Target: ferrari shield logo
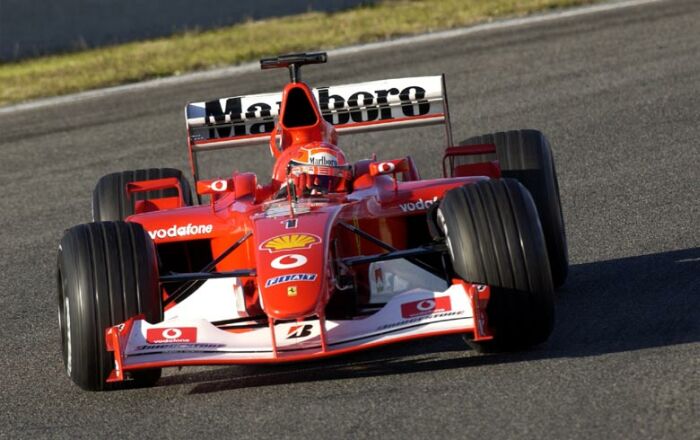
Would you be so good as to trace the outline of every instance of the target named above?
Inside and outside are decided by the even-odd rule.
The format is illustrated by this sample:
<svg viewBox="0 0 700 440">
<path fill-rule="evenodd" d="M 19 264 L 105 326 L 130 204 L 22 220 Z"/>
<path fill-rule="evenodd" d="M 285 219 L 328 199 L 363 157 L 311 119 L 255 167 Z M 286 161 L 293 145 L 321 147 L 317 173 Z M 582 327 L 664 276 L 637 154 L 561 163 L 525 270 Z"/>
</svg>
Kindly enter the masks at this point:
<svg viewBox="0 0 700 440">
<path fill-rule="evenodd" d="M 297 287 L 295 286 L 291 286 L 287 288 L 287 292 L 288 296 L 296 296 L 297 294 Z"/>
</svg>

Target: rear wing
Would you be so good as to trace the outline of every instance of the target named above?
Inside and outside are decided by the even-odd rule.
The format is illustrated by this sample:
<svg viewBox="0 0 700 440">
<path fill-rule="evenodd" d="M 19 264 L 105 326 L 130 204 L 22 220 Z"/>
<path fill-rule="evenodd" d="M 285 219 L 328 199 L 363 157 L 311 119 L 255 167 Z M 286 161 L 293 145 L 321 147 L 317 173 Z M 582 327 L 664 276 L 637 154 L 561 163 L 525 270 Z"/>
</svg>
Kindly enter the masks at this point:
<svg viewBox="0 0 700 440">
<path fill-rule="evenodd" d="M 448 146 L 452 145 L 452 139 L 444 75 L 393 79 L 327 87 L 319 87 L 312 90 L 324 119 L 334 125 L 338 134 L 354 133 L 439 124 L 444 124 Z M 224 98 L 205 102 L 189 103 L 185 111 L 190 152 L 193 157 L 199 151 L 262 144 L 269 144 L 270 136 L 278 120 L 282 92 Z"/>
</svg>

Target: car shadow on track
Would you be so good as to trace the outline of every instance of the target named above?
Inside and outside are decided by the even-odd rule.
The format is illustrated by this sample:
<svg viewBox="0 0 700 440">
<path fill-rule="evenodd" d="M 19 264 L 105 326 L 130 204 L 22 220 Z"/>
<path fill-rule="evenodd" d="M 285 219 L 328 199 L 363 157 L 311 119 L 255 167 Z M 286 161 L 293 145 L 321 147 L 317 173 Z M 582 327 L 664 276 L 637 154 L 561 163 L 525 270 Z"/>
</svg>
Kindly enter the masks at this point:
<svg viewBox="0 0 700 440">
<path fill-rule="evenodd" d="M 183 384 L 195 385 L 190 392 L 195 394 L 283 384 L 367 377 L 473 367 L 485 365 L 567 357 L 591 356 L 700 341 L 700 247 L 683 250 L 590 263 L 572 265 L 566 285 L 558 292 L 557 323 L 548 343 L 531 351 L 516 353 L 480 355 L 469 349 L 460 337 L 444 337 L 387 347 L 327 360 L 275 366 L 235 366 L 167 376 L 160 380 L 160 386 Z"/>
</svg>

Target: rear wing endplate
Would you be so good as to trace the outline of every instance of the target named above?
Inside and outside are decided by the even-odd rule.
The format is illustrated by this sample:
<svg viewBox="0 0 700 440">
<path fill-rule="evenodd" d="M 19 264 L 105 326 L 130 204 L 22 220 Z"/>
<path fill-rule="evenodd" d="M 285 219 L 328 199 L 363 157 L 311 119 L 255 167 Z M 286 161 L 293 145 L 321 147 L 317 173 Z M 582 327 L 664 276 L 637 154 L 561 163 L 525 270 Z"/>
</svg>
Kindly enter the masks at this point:
<svg viewBox="0 0 700 440">
<path fill-rule="evenodd" d="M 445 125 L 448 146 L 452 145 L 452 139 L 444 75 L 393 79 L 312 89 L 324 119 L 334 125 L 338 134 L 355 133 L 438 124 Z M 199 151 L 263 144 L 269 144 L 270 134 L 277 123 L 282 93 L 273 93 L 231 97 L 204 102 L 189 103 L 186 107 L 185 112 L 190 150 L 191 155 Z"/>
</svg>

